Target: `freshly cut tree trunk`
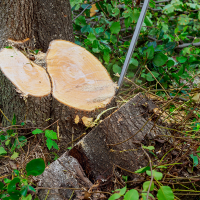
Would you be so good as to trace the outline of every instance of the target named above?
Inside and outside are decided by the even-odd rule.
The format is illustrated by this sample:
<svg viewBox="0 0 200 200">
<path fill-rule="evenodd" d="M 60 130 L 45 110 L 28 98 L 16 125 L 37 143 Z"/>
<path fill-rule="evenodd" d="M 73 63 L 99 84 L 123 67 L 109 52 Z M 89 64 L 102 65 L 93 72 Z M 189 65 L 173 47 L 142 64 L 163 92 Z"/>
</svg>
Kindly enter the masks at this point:
<svg viewBox="0 0 200 200">
<path fill-rule="evenodd" d="M 55 39 L 62 39 L 74 42 L 73 29 L 71 15 L 71 8 L 69 0 L 0 0 L 0 49 L 6 46 L 13 46 L 21 49 L 22 48 L 27 47 L 33 50 L 37 48 L 45 52 L 48 48 L 50 42 Z M 47 97 L 40 97 L 36 99 L 40 105 L 34 103 L 30 103 L 32 100 L 26 105 L 22 98 L 19 98 L 19 94 L 15 92 L 15 88 L 5 76 L 0 71 L 0 79 L 1 83 L 0 92 L 0 108 L 3 109 L 9 119 L 11 119 L 14 112 L 20 121 L 24 119 L 25 111 L 26 109 L 31 121 L 39 121 L 35 124 L 39 124 L 40 118 L 44 120 L 49 118 L 51 105 Z M 5 117 L 3 120 L 6 126 Z M 3 117 L 0 113 L 0 119 Z M 43 113 L 40 117 L 40 113 Z M 13 65 L 9 67 L 15 66 Z"/>
<path fill-rule="evenodd" d="M 65 142 L 69 142 L 71 137 L 70 133 L 74 132 L 74 139 L 79 136 L 76 133 L 84 130 L 74 131 L 76 129 L 90 125 L 100 112 L 104 111 L 114 103 L 115 85 L 106 70 L 98 60 L 90 53 L 83 48 L 73 43 L 62 40 L 56 40 L 51 42 L 46 58 L 47 62 L 47 71 L 43 68 L 30 61 L 28 58 L 15 48 L 9 49 L 6 48 L 1 50 L 0 57 L 1 81 L 2 85 L 9 85 L 8 90 L 3 87 L 2 92 L 4 100 L 3 101 L 3 110 L 6 116 L 11 120 L 14 113 L 17 116 L 18 122 L 29 120 L 36 126 L 45 126 L 49 118 L 53 122 L 58 120 L 58 123 L 53 127 L 57 131 L 56 125 L 59 126 L 61 135 L 62 134 L 70 136 Z M 3 125 L 7 125 L 10 123 L 4 119 L 3 121 Z"/>
<path fill-rule="evenodd" d="M 15 114 L 17 119 L 18 123 L 23 122 L 28 120 L 32 122 L 33 125 L 41 125 L 46 126 L 45 120 L 49 118 L 51 105 L 50 96 L 51 87 L 49 78 L 46 72 L 42 67 L 38 66 L 32 62 L 24 55 L 16 49 L 6 49 L 6 48 L 0 51 L 0 84 L 5 87 L 1 87 L 3 110 L 5 115 L 8 119 L 12 120 L 13 114 Z M 10 122 L 5 118 L 3 118 L 3 125 L 10 125 Z"/>
<path fill-rule="evenodd" d="M 148 162 L 148 159 L 141 148 L 141 144 L 148 146 L 150 140 L 155 139 L 157 135 L 165 134 L 169 134 L 166 130 L 160 129 L 155 126 L 153 121 L 148 121 L 149 111 L 153 107 L 154 109 L 153 103 L 140 94 L 138 94 L 132 99 L 118 110 L 104 120 L 87 135 L 81 140 L 70 150 L 69 154 L 78 160 L 81 165 L 85 171 L 86 175 L 90 178 L 90 180 L 96 181 L 98 179 L 102 179 L 106 180 L 113 175 L 113 166 L 116 170 L 120 170 L 116 165 L 126 170 L 126 171 L 122 171 L 122 175 L 127 175 L 133 178 L 137 177 L 137 175 L 133 173 L 128 173 L 127 171 L 132 172 L 136 171 L 140 168 L 147 166 Z"/>
<path fill-rule="evenodd" d="M 108 73 L 99 61 L 90 53 L 83 48 L 70 42 L 59 40 L 51 42 L 49 49 L 47 53 L 47 69 L 49 74 L 51 78 L 52 86 L 52 94 L 54 98 L 52 106 L 53 115 L 51 117 L 55 122 L 58 118 L 62 132 L 69 130 L 71 132 L 72 127 L 81 122 L 88 126 L 91 120 L 95 118 L 99 113 L 107 108 L 112 106 L 112 101 L 115 94 L 115 86 Z"/>
</svg>

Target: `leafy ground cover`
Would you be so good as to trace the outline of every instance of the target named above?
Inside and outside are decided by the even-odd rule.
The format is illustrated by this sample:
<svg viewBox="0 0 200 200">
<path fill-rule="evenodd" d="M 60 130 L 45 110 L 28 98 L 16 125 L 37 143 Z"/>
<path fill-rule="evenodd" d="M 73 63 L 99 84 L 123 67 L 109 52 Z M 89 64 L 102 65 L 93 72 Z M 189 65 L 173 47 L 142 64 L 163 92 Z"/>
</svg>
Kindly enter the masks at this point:
<svg viewBox="0 0 200 200">
<path fill-rule="evenodd" d="M 200 5 L 198 0 L 171 0 L 155 1 L 151 0 L 144 22 L 128 71 L 124 84 L 117 97 L 118 104 L 122 105 L 139 92 L 143 93 L 154 101 L 160 107 L 156 112 L 162 122 L 161 126 L 171 132 L 171 136 L 166 135 L 166 140 L 150 141 L 148 145 L 142 147 L 149 160 L 149 165 L 132 173 L 141 173 L 142 181 L 134 182 L 128 177 L 123 175 L 123 169 L 121 173 L 122 177 L 113 176 L 111 187 L 102 188 L 110 200 L 115 199 L 136 200 L 140 198 L 147 199 L 147 195 L 151 199 L 165 200 L 178 199 L 199 199 L 200 193 L 200 175 L 199 170 L 200 148 L 199 136 L 200 130 L 200 110 L 199 106 L 200 94 L 199 90 L 200 52 Z M 104 0 L 94 2 L 81 0 L 70 0 L 73 14 L 73 24 L 76 43 L 85 48 L 92 53 L 101 61 L 115 81 L 117 81 L 123 65 L 125 58 L 141 9 L 142 4 L 139 0 L 137 5 L 131 0 L 112 1 Z M 5 199 L 8 193 L 11 197 L 6 199 L 28 199 L 37 198 L 34 194 L 36 185 L 29 175 L 40 175 L 44 169 L 44 162 L 37 159 L 42 157 L 47 165 L 60 156 L 58 138 L 55 132 L 48 129 L 41 130 L 39 126 L 31 132 L 24 123 L 16 126 L 16 120 L 14 115 L 10 127 L 2 128 L 0 135 L 0 160 L 1 164 L 0 171 L 0 197 Z M 94 16 L 90 16 L 90 10 L 92 6 L 96 5 Z M 25 129 L 27 134 L 19 137 L 18 132 Z M 36 135 L 42 135 L 40 140 L 36 140 Z M 31 167 L 38 165 L 38 170 Z"/>
</svg>

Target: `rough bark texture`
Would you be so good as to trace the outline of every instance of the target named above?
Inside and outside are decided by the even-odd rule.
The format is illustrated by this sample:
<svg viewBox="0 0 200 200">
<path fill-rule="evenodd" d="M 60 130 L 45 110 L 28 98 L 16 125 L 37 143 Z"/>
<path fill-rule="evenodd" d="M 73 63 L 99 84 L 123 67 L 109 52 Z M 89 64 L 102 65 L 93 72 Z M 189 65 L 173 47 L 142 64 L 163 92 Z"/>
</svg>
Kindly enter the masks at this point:
<svg viewBox="0 0 200 200">
<path fill-rule="evenodd" d="M 30 39 L 25 46 L 27 46 L 30 48 L 36 48 L 43 49 L 43 51 L 46 51 L 48 47 L 50 41 L 54 39 L 63 39 L 68 40 L 72 42 L 74 41 L 73 30 L 71 18 L 71 9 L 70 5 L 69 0 L 7 0 L 1 0 L 0 3 L 0 48 L 1 48 L 8 44 L 7 40 L 10 39 L 15 42 L 22 42 L 28 38 Z"/>
<path fill-rule="evenodd" d="M 85 171 L 90 180 L 95 180 L 100 178 L 98 177 L 104 177 L 105 180 L 112 175 L 114 165 L 117 165 L 125 169 L 133 172 L 138 169 L 147 165 L 148 164 L 148 160 L 145 155 L 141 148 L 141 144 L 148 145 L 148 141 L 155 138 L 157 134 L 158 135 L 165 134 L 169 134 L 164 130 L 160 129 L 154 126 L 154 122 L 147 119 L 148 113 L 147 106 L 153 103 L 147 100 L 143 95 L 139 94 L 134 98 L 124 105 L 118 110 L 104 120 L 94 129 L 78 143 L 71 149 L 69 154 L 77 159 Z M 123 171 L 123 174 L 126 174 L 133 178 L 137 175 Z M 116 144 L 122 142 L 131 137 L 132 135 L 133 137 L 122 144 L 114 145 L 109 144 Z"/>
<path fill-rule="evenodd" d="M 62 39 L 74 42 L 73 27 L 72 28 L 71 13 L 71 9 L 69 0 L 38 0 L 34 1 L 34 33 L 36 44 L 36 48 L 40 49 L 41 47 L 45 51 L 45 53 L 48 48 L 50 42 L 55 39 Z"/>
<path fill-rule="evenodd" d="M 71 9 L 69 0 L 0 0 L 0 49 L 8 45 L 13 45 L 19 47 L 28 47 L 32 49 L 37 48 L 42 49 L 46 51 L 51 40 L 56 39 L 65 39 L 73 42 L 74 40 L 72 23 L 71 18 Z M 37 125 L 40 125 L 42 121 L 50 118 L 50 110 L 51 104 L 49 101 L 50 97 L 40 98 L 33 98 L 29 97 L 25 102 L 16 91 L 12 84 L 7 80 L 1 72 L 0 79 L 1 83 L 0 92 L 0 106 L 8 118 L 11 120 L 14 112 L 17 117 L 18 121 L 24 121 L 27 112 L 26 120 L 29 119 Z M 3 121 L 4 121 L 3 125 L 8 125 L 4 117 Z"/>
<path fill-rule="evenodd" d="M 21 41 L 26 39 L 27 38 L 33 39 L 33 12 L 34 14 L 33 7 L 33 1 L 29 0 L 1 0 L 0 3 L 0 22 L 1 20 L 0 27 L 0 48 L 1 48 L 8 44 L 6 40 L 11 39 L 15 41 Z M 30 47 L 34 48 L 34 45 L 33 40 L 31 45 L 30 43 Z"/>
<path fill-rule="evenodd" d="M 36 178 L 40 180 L 39 181 L 38 186 L 41 187 L 48 188 L 52 188 L 51 190 L 45 189 L 41 189 L 38 191 L 38 195 L 39 199 L 44 200 L 42 199 L 51 200 L 75 199 L 83 199 L 79 197 L 84 197 L 84 194 L 82 192 L 84 187 L 86 192 L 87 191 L 89 190 L 93 186 L 93 185 L 90 181 L 85 175 L 82 168 L 76 159 L 72 157 L 67 155 L 67 153 L 65 153 L 58 159 L 45 169 L 44 173 L 40 176 Z M 100 199 L 100 195 L 96 194 L 92 195 L 90 195 L 90 199 L 96 200 Z M 66 189 L 58 189 L 59 188 L 76 188 L 76 189 L 80 188 L 80 190 Z M 56 189 L 52 189 L 54 188 L 58 188 Z M 93 197 L 96 196 L 98 197 Z"/>
<path fill-rule="evenodd" d="M 1 48 L 8 44 L 7 40 L 9 39 L 9 44 L 12 44 L 16 46 L 42 49 L 46 51 L 49 45 L 49 42 L 54 39 L 61 39 L 68 40 L 72 42 L 74 41 L 73 30 L 71 18 L 71 10 L 69 0 L 2 0 L 0 3 L 0 48 Z M 2 101 L 2 110 L 10 121 L 15 113 L 18 122 L 30 120 L 34 126 L 41 126 L 46 127 L 46 124 L 59 120 L 58 124 L 60 129 L 59 130 L 61 136 L 65 136 L 65 144 L 72 141 L 72 134 L 74 135 L 74 139 L 81 135 L 85 131 L 85 127 L 81 124 L 83 116 L 96 118 L 97 114 L 106 109 L 106 108 L 89 113 L 80 112 L 63 105 L 49 95 L 48 97 L 40 98 L 35 98 L 31 97 L 25 98 L 20 98 L 21 95 L 17 93 L 15 88 L 9 80 L 1 73 L 0 76 L 1 85 L 0 92 L 0 104 Z M 3 117 L 3 125 L 6 126 L 10 123 Z M 75 118 L 77 114 L 80 119 L 79 124 L 75 123 Z M 52 128 L 57 132 L 57 123 Z M 43 123 L 46 119 L 52 119 L 49 122 Z M 107 106 L 111 106 L 114 104 L 112 103 Z M 31 40 L 27 40 L 28 37 Z M 109 112 L 106 113 L 108 116 Z"/>
<path fill-rule="evenodd" d="M 85 132 L 86 132 L 86 127 L 83 123 L 82 118 L 84 117 L 93 118 L 93 122 L 95 120 L 98 114 L 99 114 L 108 108 L 110 108 L 116 106 L 115 100 L 113 97 L 113 100 L 108 104 L 106 108 L 98 109 L 96 111 L 88 112 L 80 111 L 70 107 L 66 106 L 55 99 L 53 97 L 52 105 L 51 118 L 51 122 L 53 122 L 59 120 L 58 124 L 59 126 L 59 130 L 61 134 L 62 139 L 65 143 L 62 145 L 66 145 L 66 142 L 69 142 L 77 138 Z M 106 112 L 100 119 L 104 118 L 109 115 L 115 110 L 113 109 L 111 110 Z M 55 130 L 57 129 L 57 124 L 51 127 Z M 78 115 L 79 121 L 80 122 L 76 122 L 76 120 L 75 120 Z"/>
<path fill-rule="evenodd" d="M 34 126 L 43 126 L 43 127 L 47 126 L 49 122 L 45 122 L 45 120 L 49 119 L 50 115 L 51 103 L 51 95 L 44 97 L 39 98 L 30 96 L 27 97 L 22 94 L 18 92 L 17 88 L 7 79 L 1 71 L 0 70 L 0 75 L 1 95 L 3 111 L 6 117 L 10 120 L 12 120 L 13 116 L 14 113 L 15 115 L 18 123 L 25 122 L 27 123 L 30 122 L 29 125 Z M 11 125 L 9 121 L 4 117 L 2 122 L 4 126 L 8 126 Z"/>
</svg>

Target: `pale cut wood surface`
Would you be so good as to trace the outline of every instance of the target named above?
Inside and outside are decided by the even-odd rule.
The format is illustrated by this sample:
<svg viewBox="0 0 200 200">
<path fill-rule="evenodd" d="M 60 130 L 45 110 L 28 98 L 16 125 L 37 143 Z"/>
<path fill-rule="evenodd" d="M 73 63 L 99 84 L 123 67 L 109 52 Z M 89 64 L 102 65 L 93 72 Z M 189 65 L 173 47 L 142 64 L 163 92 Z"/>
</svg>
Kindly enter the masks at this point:
<svg viewBox="0 0 200 200">
<path fill-rule="evenodd" d="M 9 49 L 5 48 L 1 50 L 0 55 L 0 68 L 5 76 L 10 80 L 23 95 L 29 95 L 37 97 L 41 97 L 49 95 L 51 91 L 50 81 L 48 75 L 45 70 L 41 67 L 32 62 L 22 53 L 16 49 L 15 48 Z"/>
<path fill-rule="evenodd" d="M 99 108 L 103 108 L 110 103 L 115 93 L 115 85 L 104 67 L 97 58 L 85 49 L 73 43 L 67 41 L 61 40 L 55 40 L 50 43 L 49 49 L 47 53 L 47 69 L 52 80 L 53 90 L 53 96 L 60 102 L 68 106 L 79 110 L 92 111 Z"/>
</svg>

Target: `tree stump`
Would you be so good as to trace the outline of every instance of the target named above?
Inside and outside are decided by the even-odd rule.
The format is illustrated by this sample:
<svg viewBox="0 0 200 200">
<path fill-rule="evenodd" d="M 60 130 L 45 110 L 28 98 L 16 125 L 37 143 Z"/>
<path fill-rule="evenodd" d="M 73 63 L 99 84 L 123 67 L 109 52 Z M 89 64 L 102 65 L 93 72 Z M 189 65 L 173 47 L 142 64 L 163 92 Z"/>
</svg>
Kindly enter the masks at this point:
<svg viewBox="0 0 200 200">
<path fill-rule="evenodd" d="M 15 48 L 7 49 L 2 49 L 0 53 L 0 65 L 1 73 L 0 77 L 1 83 L 1 93 L 3 97 L 3 111 L 5 115 L 10 121 L 14 113 L 16 115 L 18 123 L 28 120 L 32 122 L 37 127 L 44 127 L 57 120 L 59 120 L 58 124 L 61 135 L 62 134 L 68 135 L 74 127 L 75 131 L 74 135 L 76 138 L 76 126 L 83 127 L 91 122 L 101 112 L 113 105 L 115 92 L 115 85 L 106 70 L 98 60 L 90 53 L 83 48 L 73 43 L 62 40 L 56 40 L 51 42 L 46 57 L 47 70 L 29 60 L 28 58 Z M 3 125 L 9 125 L 9 122 L 4 117 L 3 121 Z M 71 141 L 69 137 L 65 142 Z M 51 122 L 47 120 L 51 118 Z"/>
<path fill-rule="evenodd" d="M 121 173 L 128 176 L 136 179 L 137 175 L 129 172 L 133 172 L 148 165 L 148 159 L 141 148 L 141 144 L 148 145 L 150 140 L 154 140 L 158 135 L 169 134 L 166 130 L 154 126 L 154 122 L 148 120 L 149 113 L 148 115 L 149 110 L 153 110 L 155 106 L 152 102 L 139 93 L 132 99 L 118 110 L 104 120 L 88 134 L 82 139 L 70 150 L 69 154 L 78 160 L 81 165 L 85 171 L 86 175 L 93 181 L 100 179 L 108 180 L 112 176 L 113 172 L 113 166 L 118 170 L 120 169 L 117 166 L 126 170 Z"/>
<path fill-rule="evenodd" d="M 47 123 L 43 124 L 45 120 L 49 118 L 50 114 L 50 106 L 51 104 L 49 95 L 51 90 L 49 78 L 45 70 L 41 67 L 31 62 L 28 58 L 15 48 L 9 49 L 3 48 L 0 53 L 0 71 L 1 97 L 2 101 L 3 111 L 5 115 L 8 119 L 3 117 L 3 125 L 6 126 L 10 125 L 9 119 L 11 121 L 15 113 L 18 123 L 23 122 L 27 120 L 31 120 L 32 124 L 37 125 L 35 126 L 47 125 Z"/>
</svg>

